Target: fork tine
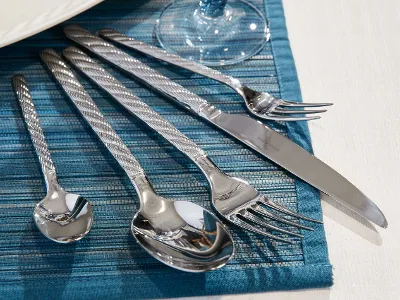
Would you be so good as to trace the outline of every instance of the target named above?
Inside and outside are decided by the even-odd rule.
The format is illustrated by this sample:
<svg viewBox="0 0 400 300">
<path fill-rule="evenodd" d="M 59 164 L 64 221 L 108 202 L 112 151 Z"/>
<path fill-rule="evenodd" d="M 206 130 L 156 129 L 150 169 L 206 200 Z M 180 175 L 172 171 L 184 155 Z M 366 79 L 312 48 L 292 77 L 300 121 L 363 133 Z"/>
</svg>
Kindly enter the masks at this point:
<svg viewBox="0 0 400 300">
<path fill-rule="evenodd" d="M 316 120 L 321 118 L 320 116 L 304 117 L 296 117 L 281 115 L 272 113 L 268 113 L 270 114 L 264 116 L 262 115 L 257 115 L 258 117 L 263 118 L 268 120 L 279 121 L 305 121 Z"/>
<path fill-rule="evenodd" d="M 277 108 L 274 109 L 274 113 L 285 114 L 310 114 L 323 113 L 327 111 L 326 109 L 316 110 L 297 110 L 285 109 L 277 107 Z"/>
<path fill-rule="evenodd" d="M 293 241 L 274 235 L 257 228 L 256 227 L 249 224 L 243 220 L 242 220 L 235 215 L 234 217 L 232 216 L 228 219 L 232 222 L 238 226 L 246 230 L 254 232 L 269 238 L 279 241 L 291 244 L 293 244 Z"/>
<path fill-rule="evenodd" d="M 295 236 L 301 238 L 305 237 L 304 236 L 300 234 L 292 232 L 276 226 L 270 224 L 264 220 L 256 216 L 251 210 L 247 210 L 247 213 L 244 215 L 239 215 L 243 218 L 248 221 L 250 221 L 256 224 L 257 225 L 268 228 L 272 230 L 276 231 L 289 235 Z"/>
<path fill-rule="evenodd" d="M 334 104 L 332 103 L 310 103 L 296 102 L 284 100 L 281 100 L 283 101 L 279 104 L 282 106 L 295 107 L 316 107 L 331 106 Z"/>
<path fill-rule="evenodd" d="M 251 207 L 251 209 L 260 214 L 266 217 L 282 223 L 303 229 L 311 231 L 314 231 L 314 229 L 310 227 L 306 226 L 296 222 L 291 221 L 285 218 L 280 217 L 275 214 L 274 214 L 260 206 L 261 205 L 256 204 L 256 205 Z"/>
<path fill-rule="evenodd" d="M 306 216 L 296 213 L 286 208 L 271 201 L 265 197 L 264 196 L 262 201 L 260 198 L 259 202 L 271 208 L 286 214 L 291 216 L 295 217 L 308 221 L 316 223 L 323 224 L 323 222 L 322 221 L 306 217 Z"/>
</svg>

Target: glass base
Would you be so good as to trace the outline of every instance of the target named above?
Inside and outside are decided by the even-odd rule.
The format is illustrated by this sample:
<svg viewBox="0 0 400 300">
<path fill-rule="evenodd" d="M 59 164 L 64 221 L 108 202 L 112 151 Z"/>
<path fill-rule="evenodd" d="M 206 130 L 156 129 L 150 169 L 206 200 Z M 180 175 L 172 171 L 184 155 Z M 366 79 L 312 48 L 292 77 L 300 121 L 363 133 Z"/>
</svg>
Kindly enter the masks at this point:
<svg viewBox="0 0 400 300">
<path fill-rule="evenodd" d="M 217 17 L 208 17 L 201 11 L 198 2 L 191 0 L 177 0 L 165 8 L 160 17 L 155 28 L 155 32 L 161 46 L 169 52 L 177 54 L 185 58 L 197 61 L 208 66 L 213 66 L 234 64 L 242 61 L 258 53 L 269 39 L 269 29 L 266 20 L 259 10 L 252 5 L 244 1 L 238 0 L 229 0 L 227 5 L 221 15 Z"/>
</svg>

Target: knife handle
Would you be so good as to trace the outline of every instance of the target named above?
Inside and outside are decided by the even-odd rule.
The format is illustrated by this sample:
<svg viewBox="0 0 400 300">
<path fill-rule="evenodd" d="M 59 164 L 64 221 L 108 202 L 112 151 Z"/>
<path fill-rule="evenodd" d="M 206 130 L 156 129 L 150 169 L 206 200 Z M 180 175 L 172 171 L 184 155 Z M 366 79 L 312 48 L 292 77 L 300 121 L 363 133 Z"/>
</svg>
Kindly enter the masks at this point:
<svg viewBox="0 0 400 300">
<path fill-rule="evenodd" d="M 109 40 L 125 46 L 129 48 L 150 56 L 173 65 L 215 80 L 227 85 L 236 90 L 243 86 L 240 81 L 230 76 L 224 74 L 219 71 L 198 63 L 194 61 L 183 58 L 175 54 L 167 52 L 167 51 L 158 47 L 155 47 L 121 33 L 113 29 L 106 28 L 99 31 L 98 35 Z"/>
<path fill-rule="evenodd" d="M 206 100 L 189 91 L 158 72 L 152 69 L 143 63 L 117 48 L 99 37 L 94 35 L 77 25 L 71 25 L 64 28 L 64 32 L 67 37 L 109 62 L 127 72 L 151 87 L 192 111 L 198 114 L 205 108 L 210 106 Z"/>
<path fill-rule="evenodd" d="M 70 63 L 87 76 L 108 93 L 130 112 L 140 119 L 153 129 L 160 134 L 180 151 L 185 154 L 194 161 L 200 157 L 206 155 L 204 151 L 196 144 L 188 138 L 160 115 L 141 100 L 120 82 L 83 52 L 74 47 L 69 47 L 63 51 L 63 55 Z"/>
</svg>

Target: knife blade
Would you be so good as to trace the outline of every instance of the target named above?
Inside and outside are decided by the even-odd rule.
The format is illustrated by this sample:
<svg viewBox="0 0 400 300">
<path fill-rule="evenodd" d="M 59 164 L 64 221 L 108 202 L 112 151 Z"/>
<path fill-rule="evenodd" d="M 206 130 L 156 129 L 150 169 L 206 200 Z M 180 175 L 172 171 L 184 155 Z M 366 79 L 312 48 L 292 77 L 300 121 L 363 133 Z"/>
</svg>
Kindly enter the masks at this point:
<svg viewBox="0 0 400 300">
<path fill-rule="evenodd" d="M 356 187 L 336 171 L 289 139 L 260 122 L 245 115 L 238 115 L 225 113 L 211 105 L 204 99 L 198 96 L 114 46 L 77 25 L 71 25 L 64 28 L 64 33 L 69 38 L 110 63 L 118 67 L 132 76 L 193 112 L 277 164 L 321 191 L 330 196 L 338 202 L 383 228 L 387 227 L 388 223 L 383 213 L 374 203 Z"/>
</svg>

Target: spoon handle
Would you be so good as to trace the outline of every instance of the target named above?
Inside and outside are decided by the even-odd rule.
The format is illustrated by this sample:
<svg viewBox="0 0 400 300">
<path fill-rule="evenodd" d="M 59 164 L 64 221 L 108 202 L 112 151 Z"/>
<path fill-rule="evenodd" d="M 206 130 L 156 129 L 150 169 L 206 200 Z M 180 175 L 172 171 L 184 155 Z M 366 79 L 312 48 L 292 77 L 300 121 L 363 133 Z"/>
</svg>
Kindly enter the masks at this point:
<svg viewBox="0 0 400 300">
<path fill-rule="evenodd" d="M 69 68 L 58 54 L 53 49 L 47 49 L 40 52 L 40 57 L 60 84 L 63 89 L 98 136 L 125 171 L 133 183 L 135 178 L 141 176 L 145 176 L 144 171 L 138 162 L 119 136 L 114 130 L 110 124 L 97 107 L 94 102 L 77 79 L 74 74 Z"/>
<path fill-rule="evenodd" d="M 69 47 L 63 51 L 63 56 L 75 67 L 82 72 L 109 94 L 130 112 L 144 122 L 150 127 L 161 135 L 178 149 L 194 161 L 198 158 L 206 154 L 200 147 L 182 133 L 175 127 L 161 116 L 135 95 L 108 72 L 84 53 L 80 50 L 74 47 Z"/>
<path fill-rule="evenodd" d="M 49 187 L 49 183 L 51 178 L 56 178 L 56 173 L 55 167 L 51 158 L 45 138 L 39 120 L 35 107 L 33 103 L 27 83 L 23 75 L 15 75 L 12 79 L 12 84 L 22 110 L 23 116 L 32 140 L 34 147 L 39 159 L 40 163 L 46 182 L 47 189 Z"/>
</svg>

